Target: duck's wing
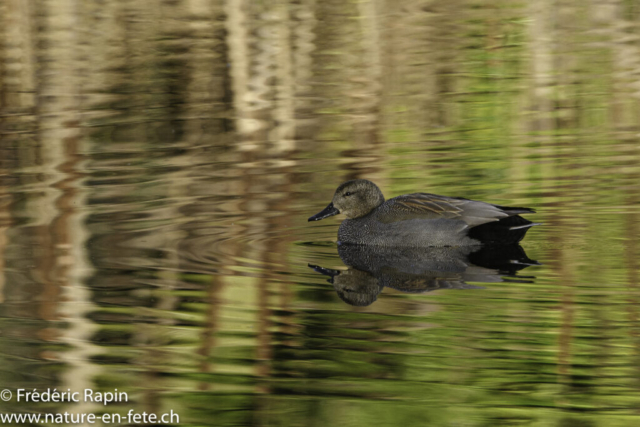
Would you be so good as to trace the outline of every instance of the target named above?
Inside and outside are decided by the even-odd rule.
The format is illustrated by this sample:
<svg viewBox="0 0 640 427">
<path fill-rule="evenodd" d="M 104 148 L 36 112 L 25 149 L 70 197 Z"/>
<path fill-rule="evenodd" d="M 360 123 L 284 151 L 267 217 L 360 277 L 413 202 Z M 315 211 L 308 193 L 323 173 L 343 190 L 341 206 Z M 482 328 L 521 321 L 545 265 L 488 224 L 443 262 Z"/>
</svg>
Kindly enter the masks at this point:
<svg viewBox="0 0 640 427">
<path fill-rule="evenodd" d="M 467 199 L 442 196 L 426 193 L 414 193 L 396 197 L 384 203 L 389 207 L 381 211 L 378 220 L 385 223 L 412 219 L 457 219 L 466 223 L 468 227 L 472 227 L 522 213 L 535 213 L 529 208 L 510 208 Z"/>
</svg>

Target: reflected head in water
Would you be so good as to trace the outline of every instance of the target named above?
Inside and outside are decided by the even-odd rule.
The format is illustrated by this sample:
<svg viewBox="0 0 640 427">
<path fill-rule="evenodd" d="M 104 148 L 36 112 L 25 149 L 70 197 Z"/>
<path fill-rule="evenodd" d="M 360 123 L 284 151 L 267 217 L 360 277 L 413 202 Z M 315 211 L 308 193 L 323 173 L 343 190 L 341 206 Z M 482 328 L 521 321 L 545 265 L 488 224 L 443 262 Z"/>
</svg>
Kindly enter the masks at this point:
<svg viewBox="0 0 640 427">
<path fill-rule="evenodd" d="M 372 304 L 385 286 L 407 293 L 424 293 L 440 289 L 472 289 L 481 287 L 466 282 L 531 282 L 532 277 L 516 276 L 517 272 L 531 265 L 540 265 L 535 261 L 529 259 L 520 245 L 418 248 L 390 248 L 374 246 L 344 244 L 339 246 L 339 254 L 342 260 L 349 268 L 345 271 L 329 269 L 314 265 L 308 265 L 319 273 L 330 276 L 329 280 L 341 299 L 350 305 L 365 306 Z"/>
<path fill-rule="evenodd" d="M 538 224 L 521 217 L 520 214 L 535 213 L 533 209 L 517 207 L 507 207 L 455 197 L 440 196 L 428 193 L 415 193 L 403 195 L 385 201 L 380 189 L 371 181 L 359 179 L 345 182 L 337 188 L 332 201 L 325 209 L 307 220 L 316 221 L 341 213 L 347 217 L 340 226 L 337 237 L 341 243 L 394 247 L 467 246 L 511 244 L 516 244 L 523 238 L 530 227 Z"/>
<path fill-rule="evenodd" d="M 377 296 L 382 290 L 384 286 L 379 284 L 377 278 L 372 275 L 368 272 L 352 268 L 343 271 L 325 268 L 318 266 L 309 264 L 309 267 L 322 274 L 330 277 L 327 281 L 332 284 L 338 295 L 344 302 L 354 306 L 368 306 L 377 300 Z"/>
</svg>

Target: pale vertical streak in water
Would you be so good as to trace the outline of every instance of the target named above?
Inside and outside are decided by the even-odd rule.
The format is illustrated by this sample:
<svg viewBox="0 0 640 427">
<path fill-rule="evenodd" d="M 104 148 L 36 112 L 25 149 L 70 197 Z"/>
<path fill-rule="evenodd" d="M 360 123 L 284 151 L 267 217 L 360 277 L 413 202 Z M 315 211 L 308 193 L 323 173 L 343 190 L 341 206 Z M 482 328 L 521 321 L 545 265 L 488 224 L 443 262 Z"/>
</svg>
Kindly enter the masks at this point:
<svg viewBox="0 0 640 427">
<path fill-rule="evenodd" d="M 249 70 L 249 83 L 251 98 L 254 104 L 250 114 L 259 124 L 254 136 L 253 149 L 265 154 L 289 151 L 293 148 L 293 141 L 291 137 L 292 116 L 291 103 L 292 92 L 291 85 L 291 53 L 289 29 L 287 28 L 289 16 L 282 8 L 280 2 L 273 2 L 260 5 L 252 3 L 249 9 L 250 19 L 246 25 L 253 30 L 249 42 L 252 54 Z M 253 19 L 256 15 L 264 19 Z M 270 82 L 277 81 L 275 85 Z"/>
<path fill-rule="evenodd" d="M 241 262 L 240 266 L 259 269 L 254 273 L 243 272 L 238 275 L 249 278 L 248 282 L 255 292 L 256 304 L 254 308 L 255 317 L 249 320 L 256 331 L 254 376 L 258 378 L 269 373 L 268 362 L 271 355 L 269 347 L 269 333 L 268 284 L 266 278 L 266 271 L 269 267 L 266 260 L 267 244 L 264 238 L 268 232 L 267 221 L 263 213 L 269 212 L 269 205 L 262 196 L 269 193 L 269 184 L 270 178 L 266 170 L 267 164 L 261 160 L 268 148 L 268 119 L 275 107 L 273 100 L 273 89 L 268 82 L 275 76 L 274 45 L 277 36 L 274 12 L 268 9 L 268 5 L 256 5 L 250 2 L 243 11 L 240 7 L 236 10 L 232 9 L 228 13 L 243 14 L 243 18 L 237 17 L 237 23 L 253 31 L 229 31 L 228 43 L 230 52 L 240 47 L 251 54 L 247 60 L 247 78 L 244 93 L 248 100 L 249 104 L 235 102 L 238 131 L 246 130 L 242 136 L 240 150 L 244 151 L 242 167 L 245 168 L 242 194 L 247 195 L 240 206 L 246 225 L 243 243 L 244 252 L 243 258 L 252 262 Z M 236 63 L 231 70 L 232 79 L 236 80 L 236 84 L 243 83 L 235 73 L 245 60 L 235 56 Z M 267 19 L 257 22 L 258 27 L 254 27 L 253 16 L 257 12 Z M 262 392 L 260 384 L 253 384 L 253 392 Z M 235 91 L 234 85 L 234 102 L 241 93 Z M 242 117 L 250 117 L 251 122 L 244 121 Z M 239 110 L 241 106 L 247 107 L 245 111 Z M 264 6 L 267 10 L 261 10 L 260 6 Z M 244 5 L 238 1 L 238 7 Z"/>
<path fill-rule="evenodd" d="M 292 5 L 292 27 L 291 31 L 293 48 L 292 53 L 294 84 L 294 97 L 293 101 L 294 115 L 296 124 L 294 136 L 296 140 L 296 146 L 300 142 L 306 142 L 316 138 L 315 130 L 317 121 L 313 109 L 314 102 L 312 98 L 313 92 L 312 84 L 314 65 L 312 54 L 316 47 L 314 43 L 317 20 L 315 14 L 316 0 L 302 0 L 296 5 Z"/>
<path fill-rule="evenodd" d="M 346 141 L 352 141 L 349 124 L 344 123 L 346 114 L 351 112 L 349 102 L 345 95 L 351 96 L 351 91 L 350 85 L 351 73 L 359 71 L 355 67 L 353 61 L 358 56 L 349 51 L 344 52 L 354 44 L 354 37 L 350 34 L 345 38 L 346 29 L 354 29 L 355 25 L 344 25 L 343 20 L 352 18 L 351 2 L 316 1 L 316 18 L 323 25 L 317 25 L 316 30 L 314 59 L 316 66 L 314 76 L 314 95 L 321 101 L 316 112 L 320 114 L 319 118 L 321 127 L 315 139 L 326 137 L 322 134 L 325 129 L 331 129 L 334 133 L 339 132 L 339 136 L 330 135 L 332 139 L 340 138 Z M 343 104 L 335 101 L 337 94 L 345 96 Z M 346 134 L 343 138 L 342 134 Z"/>
<path fill-rule="evenodd" d="M 0 178 L 0 304 L 4 303 L 5 299 L 5 284 L 6 254 L 8 239 L 6 234 L 11 222 L 9 185 L 4 179 Z M 0 49 L 0 111 L 4 112 L 8 110 L 8 106 L 11 102 L 8 100 L 12 95 L 9 89 L 11 79 L 8 75 L 7 68 L 8 59 L 12 55 L 7 51 L 11 50 L 5 42 Z M 20 32 L 15 32 L 20 27 L 17 25 L 10 25 L 8 21 L 13 14 L 9 14 L 10 8 L 16 6 L 13 1 L 0 3 L 0 38 L 19 41 L 20 39 Z M 5 169 L 5 162 L 0 157 L 0 177 L 8 176 L 9 172 L 8 167 Z M 0 119 L 0 137 L 5 138 L 8 131 L 6 128 L 5 120 Z M 24 2 L 18 2 L 18 6 L 26 3 Z"/>
<path fill-rule="evenodd" d="M 35 59 L 33 38 L 35 33 L 32 17 L 31 3 L 14 0 L 0 3 L 0 32 L 14 43 L 3 43 L 0 52 L 3 60 L 0 66 L 0 101 L 3 114 L 0 118 L 0 132 L 4 146 L 1 150 L 13 155 L 0 157 L 0 167 L 6 167 L 7 173 L 6 201 L 9 224 L 14 226 L 7 229 L 2 238 L 8 245 L 0 250 L 7 268 L 2 270 L 3 280 L 14 285 L 2 290 L 2 298 L 7 315 L 19 318 L 37 319 L 37 304 L 24 304 L 28 294 L 39 291 L 39 278 L 28 275 L 34 266 L 35 256 L 30 265 L 15 259 L 12 252 L 29 249 L 34 233 L 30 224 L 33 217 L 24 215 L 21 219 L 29 218 L 27 224 L 18 225 L 19 216 L 16 212 L 13 219 L 11 214 L 16 201 L 21 198 L 25 200 L 34 197 L 30 186 L 36 175 L 34 171 L 10 179 L 12 172 L 31 162 L 38 155 L 36 143 L 30 134 L 36 126 L 33 114 L 35 107 Z M 22 331 L 19 324 L 13 332 L 17 337 Z"/>
<path fill-rule="evenodd" d="M 2 29 L 5 40 L 11 40 L 11 43 L 4 43 L 2 49 L 3 60 L 2 65 L 2 95 L 0 101 L 4 114 L 23 116 L 32 114 L 35 106 L 36 66 L 36 56 L 34 52 L 34 39 L 35 32 L 33 22 L 33 3 L 20 0 L 7 0 L 0 4 Z"/>
<path fill-rule="evenodd" d="M 230 59 L 230 74 L 232 83 L 234 115 L 238 137 L 237 146 L 239 150 L 244 152 L 243 163 L 239 166 L 246 169 L 242 179 L 243 185 L 241 193 L 246 195 L 245 202 L 241 204 L 241 217 L 246 218 L 244 246 L 246 250 L 242 258 L 254 260 L 261 271 L 252 281 L 257 293 L 258 303 L 257 318 L 253 320 L 257 333 L 256 376 L 264 374 L 264 359 L 269 358 L 269 351 L 263 344 L 268 342 L 268 316 L 264 276 L 266 248 L 264 240 L 259 237 L 266 235 L 267 230 L 265 220 L 262 213 L 268 211 L 266 205 L 258 199 L 257 195 L 268 193 L 253 177 L 256 173 L 264 174 L 264 170 L 257 170 L 255 162 L 259 154 L 264 153 L 267 141 L 265 116 L 274 106 L 269 100 L 269 88 L 265 83 L 272 75 L 272 52 L 270 28 L 255 28 L 255 34 L 259 37 L 255 41 L 248 36 L 251 24 L 247 9 L 251 10 L 252 3 L 247 4 L 240 0 L 227 0 L 226 5 L 228 39 L 227 40 Z M 255 51 L 250 51 L 255 44 Z M 253 276 L 245 273 L 240 275 Z"/>
<path fill-rule="evenodd" d="M 191 73 L 187 83 L 185 125 L 183 139 L 187 144 L 192 164 L 185 168 L 190 172 L 183 178 L 186 182 L 185 192 L 192 203 L 184 207 L 184 215 L 192 209 L 202 208 L 203 202 L 199 202 L 199 180 L 212 179 L 206 173 L 213 163 L 223 164 L 223 159 L 210 157 L 204 148 L 210 144 L 204 129 L 209 129 L 222 137 L 225 117 L 228 112 L 223 109 L 224 84 L 228 69 L 226 57 L 223 53 L 222 24 L 224 14 L 221 3 L 202 0 L 189 0 L 187 6 L 190 35 L 189 60 Z M 224 263 L 217 259 L 211 261 L 207 267 L 211 278 L 204 291 L 206 296 L 203 300 L 206 304 L 200 339 L 196 352 L 200 358 L 197 368 L 200 373 L 209 374 L 214 368 L 211 360 L 212 352 L 216 345 L 216 334 L 219 323 L 219 309 L 223 302 L 220 295 L 224 286 L 223 267 Z M 189 230 L 204 230 L 208 228 L 206 218 L 203 222 L 195 219 L 182 226 L 186 234 L 182 242 L 193 240 Z M 212 181 L 203 194 L 224 195 L 224 188 L 218 182 Z M 198 389 L 204 391 L 211 389 L 211 382 L 205 379 L 198 382 Z M 182 260 L 182 268 L 188 271 L 192 269 L 188 258 Z M 208 245 L 199 245 L 194 248 L 198 251 L 204 251 Z M 221 147 L 224 141 L 213 144 L 217 147 Z M 195 213 L 191 212 L 188 217 L 197 218 Z M 179 250 L 180 255 L 184 257 L 183 250 Z M 204 266 L 198 266 L 199 271 Z"/>
<path fill-rule="evenodd" d="M 281 153 L 293 150 L 295 146 L 294 96 L 295 92 L 292 64 L 292 52 L 290 27 L 292 22 L 290 18 L 289 7 L 289 2 L 285 0 L 276 0 L 273 12 L 276 37 L 274 44 L 275 51 L 274 58 L 277 81 L 275 97 L 275 107 L 274 112 L 275 126 L 271 133 L 270 138 L 274 143 L 274 151 Z"/>
<path fill-rule="evenodd" d="M 246 223 L 244 245 L 246 250 L 243 258 L 257 261 L 250 267 L 261 267 L 257 274 L 241 274 L 247 277 L 254 277 L 251 281 L 257 292 L 257 306 L 256 317 L 253 322 L 257 330 L 255 374 L 257 378 L 269 378 L 272 366 L 273 351 L 271 347 L 271 335 L 272 315 L 269 302 L 275 277 L 269 271 L 284 260 L 273 258 L 277 251 L 274 247 L 275 241 L 271 234 L 277 235 L 278 226 L 270 217 L 270 213 L 284 210 L 287 203 L 287 195 L 277 190 L 280 182 L 287 184 L 290 178 L 286 161 L 275 163 L 262 161 L 273 154 L 288 151 L 295 147 L 293 138 L 296 128 L 294 118 L 294 98 L 295 90 L 291 67 L 293 51 L 290 31 L 291 19 L 281 3 L 259 5 L 243 8 L 241 4 L 234 2 L 228 10 L 229 19 L 254 29 L 250 38 L 244 29 L 230 28 L 228 40 L 230 52 L 239 45 L 243 49 L 252 49 L 252 62 L 246 61 L 243 55 L 232 57 L 231 77 L 234 84 L 234 100 L 236 122 L 249 117 L 252 125 L 244 128 L 241 150 L 245 151 L 243 167 L 248 168 L 243 180 L 245 187 L 243 193 L 248 195 L 245 203 L 241 205 Z M 268 385 L 263 381 L 259 381 L 254 390 L 259 393 L 268 392 Z M 248 18 L 255 14 L 268 18 L 262 22 L 258 21 L 256 28 Z M 244 92 L 251 103 L 247 105 L 237 99 L 241 94 L 238 89 Z M 243 87 L 245 63 L 248 71 L 246 75 L 247 87 Z M 275 119 L 275 128 L 269 129 L 268 123 Z M 274 78 L 277 83 L 275 87 L 269 82 Z M 243 73 L 236 74 L 239 68 Z M 245 107 L 246 112 L 238 109 Z M 248 10 L 252 13 L 243 15 Z"/>
<path fill-rule="evenodd" d="M 296 5 L 292 5 L 291 16 L 291 25 L 293 73 L 293 105 L 294 135 L 296 147 L 300 142 L 309 143 L 316 138 L 315 131 L 317 120 L 314 114 L 313 88 L 312 84 L 314 63 L 312 54 L 316 48 L 314 42 L 315 36 L 314 31 L 317 24 L 315 13 L 316 0 L 303 0 Z M 280 237 L 273 236 L 275 248 L 269 255 L 277 255 L 275 260 L 270 263 L 283 268 L 287 265 L 292 237 L 288 229 L 293 220 L 290 206 L 293 192 L 295 187 L 291 181 L 295 165 L 287 156 L 287 161 L 276 170 L 285 177 L 279 185 L 282 189 L 277 192 L 281 196 L 273 202 L 276 209 L 284 214 L 273 218 L 271 228 L 277 230 Z M 297 332 L 300 328 L 299 320 L 293 316 L 296 312 L 291 306 L 295 296 L 294 286 L 288 280 L 284 280 L 270 267 L 270 279 L 280 284 L 278 289 L 281 316 L 277 319 L 280 334 L 283 338 L 279 345 L 288 346 L 293 345 Z"/>
<path fill-rule="evenodd" d="M 157 74 L 157 57 L 160 47 L 156 38 L 161 32 L 158 23 L 167 24 L 162 18 L 162 0 L 152 0 L 148 2 L 121 2 L 121 19 L 117 23 L 123 26 L 126 63 L 122 75 L 114 75 L 113 86 L 126 93 L 124 98 L 127 102 L 126 116 L 117 122 L 116 130 L 122 128 L 122 136 L 115 132 L 112 140 L 103 140 L 93 148 L 96 152 L 123 157 L 127 155 L 136 162 L 126 163 L 122 160 L 111 160 L 124 179 L 116 185 L 103 184 L 97 188 L 103 197 L 111 196 L 102 202 L 104 209 L 115 219 L 106 219 L 111 229 L 103 244 L 114 244 L 123 255 L 115 253 L 109 257 L 118 268 L 131 263 L 140 262 L 139 269 L 143 265 L 156 273 L 154 287 L 163 280 L 155 260 L 139 255 L 139 250 L 155 248 L 163 249 L 163 233 L 144 231 L 138 234 L 127 233 L 123 223 L 116 219 L 120 215 L 129 213 L 127 205 L 132 205 L 131 210 L 144 209 L 144 218 L 159 221 L 158 210 L 123 202 L 129 198 L 137 201 L 140 194 L 151 193 L 157 197 L 160 192 L 158 181 L 162 182 L 162 174 L 153 180 L 153 184 L 145 184 L 145 169 L 153 167 L 149 149 L 160 144 L 153 133 L 153 124 L 162 119 L 158 117 L 164 112 L 161 98 L 166 90 Z M 133 314 L 132 318 L 137 327 L 132 331 L 131 343 L 139 349 L 134 360 L 141 368 L 140 375 L 144 382 L 141 392 L 141 403 L 147 412 L 153 412 L 157 405 L 156 387 L 160 388 L 156 375 L 162 356 L 153 327 L 146 318 L 153 318 L 152 310 L 140 307 Z M 95 169 L 105 174 L 106 168 L 97 155 Z M 134 283 L 136 279 L 126 278 Z M 167 206 L 164 201 L 160 206 Z"/>
<path fill-rule="evenodd" d="M 260 123 L 250 118 L 250 109 L 255 100 L 250 99 L 251 95 L 248 88 L 250 75 L 250 49 L 248 37 L 248 27 L 245 0 L 226 0 L 225 4 L 227 36 L 231 82 L 233 97 L 233 116 L 238 137 L 237 145 L 240 150 L 252 150 L 256 148 L 245 140 L 247 135 L 258 130 Z"/>
<path fill-rule="evenodd" d="M 357 108 L 354 119 L 356 131 L 355 135 L 357 144 L 363 149 L 371 148 L 379 143 L 381 138 L 381 130 L 382 89 L 381 78 L 382 74 L 381 57 L 380 51 L 381 47 L 381 41 L 379 23 L 378 0 L 367 0 L 358 2 L 358 21 L 361 27 L 360 41 L 362 45 L 363 72 L 360 78 L 354 77 L 355 82 L 360 82 L 361 93 L 354 95 L 360 98 L 360 104 Z"/>
<path fill-rule="evenodd" d="M 48 306 L 42 317 L 48 320 L 64 319 L 67 326 L 58 330 L 60 340 L 69 344 L 69 349 L 58 354 L 68 367 L 61 376 L 63 387 L 78 390 L 90 388 L 92 376 L 100 371 L 99 365 L 91 363 L 90 359 L 98 350 L 89 340 L 96 326 L 85 315 L 94 308 L 89 292 L 84 286 L 83 281 L 89 270 L 84 244 L 87 234 L 82 223 L 82 216 L 73 205 L 83 200 L 78 190 L 82 132 L 80 126 L 80 118 L 82 86 L 79 71 L 79 54 L 81 50 L 78 30 L 82 12 L 81 4 L 72 0 L 59 1 L 43 1 L 38 3 L 40 11 L 36 19 L 38 30 L 38 46 L 46 46 L 37 52 L 40 64 L 37 76 L 38 124 L 37 138 L 42 160 L 42 169 L 47 180 L 42 182 L 43 204 L 37 212 L 46 214 L 40 220 L 50 238 L 48 245 L 53 251 L 51 263 L 42 274 L 45 279 L 44 305 Z M 72 404 L 74 411 L 88 411 L 95 405 L 89 401 Z"/>
<path fill-rule="evenodd" d="M 344 29 L 338 44 L 334 48 L 341 52 L 340 60 L 346 65 L 346 93 L 349 97 L 348 124 L 345 120 L 344 126 L 350 129 L 347 140 L 352 141 L 354 151 L 349 157 L 362 157 L 363 152 L 374 147 L 377 143 L 379 126 L 378 120 L 380 88 L 380 69 L 378 45 L 374 45 L 366 39 L 379 40 L 379 32 L 376 26 L 376 13 L 375 6 L 369 0 L 355 4 L 344 3 L 342 16 L 338 15 L 337 18 L 354 20 L 361 25 L 345 25 L 341 22 L 334 24 L 337 29 L 340 25 Z M 356 178 L 364 164 L 354 161 L 352 165 L 356 171 L 350 178 Z"/>
<path fill-rule="evenodd" d="M 288 155 L 282 158 L 282 153 L 290 151 L 296 147 L 294 137 L 297 127 L 297 122 L 294 109 L 295 81 L 292 72 L 293 51 L 290 15 L 284 2 L 277 2 L 262 12 L 272 18 L 273 22 L 255 32 L 258 36 L 255 43 L 258 53 L 255 66 L 254 87 L 261 87 L 265 111 L 263 117 L 275 119 L 275 126 L 262 144 L 269 142 L 271 146 L 264 149 L 270 157 L 280 152 L 280 157 L 272 157 L 270 162 L 262 167 L 259 172 L 265 184 L 261 189 L 260 194 L 266 195 L 264 209 L 251 216 L 256 217 L 261 216 L 265 226 L 261 236 L 262 251 L 259 258 L 263 265 L 257 279 L 258 293 L 258 339 L 256 353 L 256 374 L 258 378 L 269 379 L 273 366 L 273 354 L 271 329 L 273 322 L 270 300 L 277 277 L 271 272 L 275 267 L 283 264 L 286 259 L 286 247 L 280 246 L 278 242 L 289 241 L 282 235 L 287 229 L 277 222 L 283 216 L 287 222 L 288 192 L 280 190 L 280 186 L 289 184 L 290 177 Z M 256 383 L 256 392 L 269 393 L 269 384 L 263 380 Z M 271 76 L 276 77 L 277 84 L 271 89 L 268 84 Z M 269 213 L 281 212 L 277 219 Z"/>
<path fill-rule="evenodd" d="M 215 373 L 234 372 L 229 367 L 216 369 L 216 365 L 211 360 L 215 355 L 215 350 L 220 347 L 226 345 L 225 338 L 217 337 L 218 331 L 225 326 L 222 320 L 229 311 L 233 312 L 227 318 L 233 317 L 234 289 L 234 284 L 230 284 L 228 279 L 239 273 L 227 266 L 236 264 L 244 252 L 243 243 L 246 228 L 238 222 L 244 223 L 244 218 L 241 207 L 235 204 L 225 204 L 221 206 L 214 201 L 202 202 L 204 212 L 224 213 L 235 218 L 233 223 L 228 222 L 222 226 L 218 234 L 202 240 L 194 249 L 203 251 L 209 246 L 213 247 L 217 256 L 213 261 L 197 267 L 210 269 L 212 277 L 207 289 L 207 301 L 211 304 L 208 308 L 206 326 L 203 332 L 210 340 L 202 348 L 203 359 L 202 367 Z M 194 190 L 199 190 L 196 194 L 202 197 L 209 196 L 212 186 L 217 197 L 235 197 L 239 194 L 244 194 L 244 184 L 240 177 L 232 177 L 227 180 L 216 180 L 212 183 L 207 180 L 200 186 L 194 186 Z M 226 155 L 224 165 L 230 176 L 237 170 L 231 166 L 240 162 L 240 157 L 237 152 L 232 151 Z M 196 231 L 210 228 L 208 215 L 204 214 L 201 218 L 193 227 Z M 207 388 L 212 384 L 205 380 L 201 383 L 201 388 Z"/>
<path fill-rule="evenodd" d="M 268 242 L 264 239 L 268 230 L 268 221 L 264 214 L 269 211 L 269 205 L 265 199 L 261 199 L 260 195 L 269 194 L 270 178 L 266 176 L 264 168 L 252 171 L 258 175 L 247 174 L 245 182 L 245 194 L 248 194 L 243 212 L 248 222 L 244 241 L 245 257 L 253 262 L 251 266 L 259 268 L 257 273 L 245 275 L 253 278 L 252 283 L 256 293 L 257 308 L 255 320 L 253 319 L 254 327 L 257 332 L 256 340 L 255 362 L 255 374 L 258 378 L 267 376 L 269 371 L 268 362 L 271 356 L 269 345 L 269 335 L 270 323 L 268 303 L 268 289 L 267 272 L 270 267 L 267 262 Z M 255 392 L 264 392 L 260 384 L 256 384 Z M 254 138 L 253 142 L 258 142 Z"/>
<path fill-rule="evenodd" d="M 4 303 L 5 300 L 4 291 L 6 281 L 5 277 L 6 261 L 6 252 L 8 241 L 6 233 L 11 223 L 10 208 L 10 197 L 7 186 L 3 185 L 2 180 L 0 180 L 0 304 Z M 0 162 L 0 175 L 8 174 Z"/>
<path fill-rule="evenodd" d="M 228 62 L 222 41 L 225 19 L 221 2 L 213 2 L 206 0 L 188 0 L 185 6 L 188 12 L 187 21 L 189 32 L 189 69 L 190 73 L 187 80 L 185 109 L 183 113 L 185 132 L 183 139 L 190 149 L 197 150 L 211 145 L 208 131 L 223 138 L 225 115 L 229 113 L 224 108 L 224 84 L 228 70 Z M 222 142 L 217 142 L 215 146 L 221 146 Z"/>
</svg>

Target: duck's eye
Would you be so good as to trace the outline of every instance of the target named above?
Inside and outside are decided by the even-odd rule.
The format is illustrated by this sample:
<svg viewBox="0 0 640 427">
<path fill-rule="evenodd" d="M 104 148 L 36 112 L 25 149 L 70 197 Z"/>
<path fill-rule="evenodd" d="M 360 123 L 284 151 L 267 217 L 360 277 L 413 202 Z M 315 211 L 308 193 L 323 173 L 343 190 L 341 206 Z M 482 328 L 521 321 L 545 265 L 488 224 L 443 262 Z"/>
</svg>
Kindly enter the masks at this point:
<svg viewBox="0 0 640 427">
<path fill-rule="evenodd" d="M 347 192 L 343 195 L 345 196 L 349 196 L 353 194 L 351 192 Z"/>
</svg>

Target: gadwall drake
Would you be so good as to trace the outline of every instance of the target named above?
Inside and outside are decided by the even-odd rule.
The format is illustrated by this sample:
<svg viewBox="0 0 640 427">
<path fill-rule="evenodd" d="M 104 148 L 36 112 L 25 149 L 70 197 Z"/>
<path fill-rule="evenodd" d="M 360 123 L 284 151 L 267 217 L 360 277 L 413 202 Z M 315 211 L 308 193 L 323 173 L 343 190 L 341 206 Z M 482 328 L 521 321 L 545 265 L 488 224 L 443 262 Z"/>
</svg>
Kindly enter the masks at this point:
<svg viewBox="0 0 640 427">
<path fill-rule="evenodd" d="M 307 220 L 316 221 L 341 213 L 347 217 L 340 226 L 338 233 L 339 243 L 363 244 L 367 245 L 423 247 L 428 246 L 466 246 L 486 244 L 513 244 L 522 240 L 530 226 L 538 225 L 519 216 L 519 214 L 536 213 L 533 209 L 517 207 L 507 207 L 455 197 L 449 197 L 426 193 L 417 193 L 402 195 L 385 201 L 383 194 L 375 184 L 367 180 L 359 179 L 345 182 L 338 187 L 330 204 L 322 211 Z"/>
</svg>

